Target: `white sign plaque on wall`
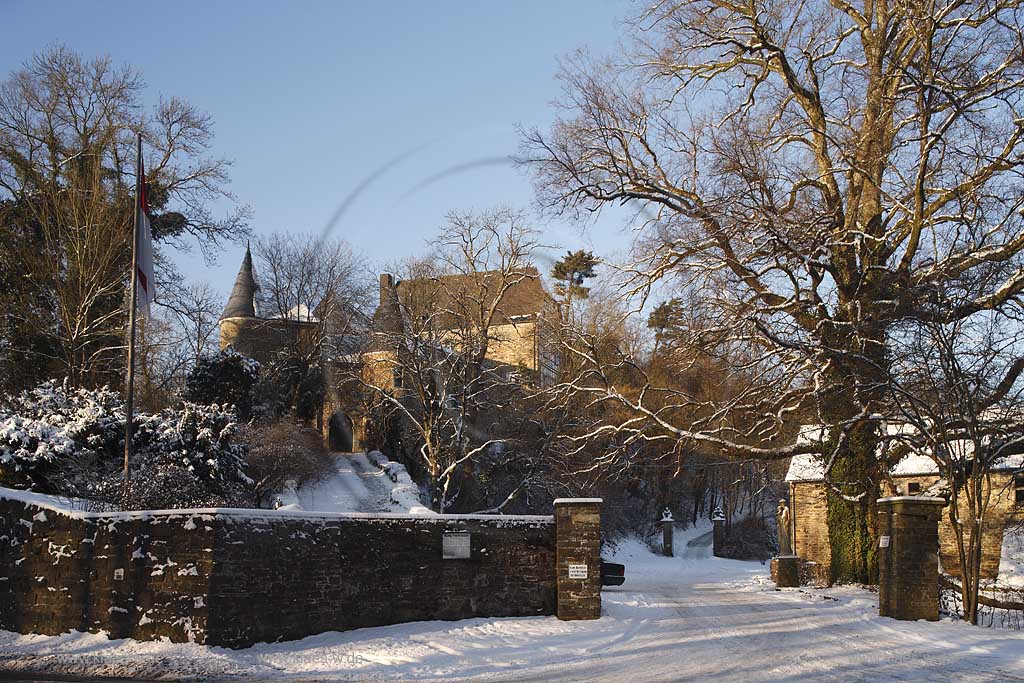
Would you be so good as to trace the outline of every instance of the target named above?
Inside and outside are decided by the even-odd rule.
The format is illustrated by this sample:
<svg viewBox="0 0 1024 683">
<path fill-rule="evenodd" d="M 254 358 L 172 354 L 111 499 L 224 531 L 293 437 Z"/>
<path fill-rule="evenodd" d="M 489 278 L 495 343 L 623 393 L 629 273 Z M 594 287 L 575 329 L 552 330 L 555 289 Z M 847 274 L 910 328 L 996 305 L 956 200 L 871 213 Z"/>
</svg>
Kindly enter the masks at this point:
<svg viewBox="0 0 1024 683">
<path fill-rule="evenodd" d="M 568 575 L 570 579 L 584 579 L 588 578 L 588 566 L 585 564 L 568 564 Z"/>
<path fill-rule="evenodd" d="M 470 533 L 466 532 L 444 532 L 442 539 L 442 559 L 469 559 L 471 556 L 471 548 Z"/>
<path fill-rule="evenodd" d="M 888 548 L 890 544 L 890 536 L 881 536 L 879 539 L 879 548 Z"/>
</svg>

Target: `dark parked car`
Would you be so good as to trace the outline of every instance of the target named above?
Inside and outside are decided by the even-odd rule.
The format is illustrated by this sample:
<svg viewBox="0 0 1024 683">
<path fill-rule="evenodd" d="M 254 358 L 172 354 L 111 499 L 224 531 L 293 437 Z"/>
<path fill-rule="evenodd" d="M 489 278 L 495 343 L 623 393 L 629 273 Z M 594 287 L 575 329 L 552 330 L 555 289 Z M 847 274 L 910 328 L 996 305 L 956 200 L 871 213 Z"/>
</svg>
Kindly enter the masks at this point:
<svg viewBox="0 0 1024 683">
<path fill-rule="evenodd" d="M 619 586 L 623 584 L 625 580 L 625 568 L 623 564 L 608 562 L 601 560 L 601 580 L 603 586 Z"/>
</svg>

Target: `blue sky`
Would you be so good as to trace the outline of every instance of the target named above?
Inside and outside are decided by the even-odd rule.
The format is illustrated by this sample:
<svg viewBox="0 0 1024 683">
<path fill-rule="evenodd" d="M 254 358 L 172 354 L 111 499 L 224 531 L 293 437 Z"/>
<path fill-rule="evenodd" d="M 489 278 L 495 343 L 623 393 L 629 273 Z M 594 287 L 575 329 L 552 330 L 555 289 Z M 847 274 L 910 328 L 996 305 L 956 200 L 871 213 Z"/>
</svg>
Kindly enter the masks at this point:
<svg viewBox="0 0 1024 683">
<path fill-rule="evenodd" d="M 531 182 L 522 170 L 506 165 L 485 165 L 420 186 L 440 172 L 467 163 L 516 153 L 519 142 L 516 125 L 547 127 L 555 115 L 551 103 L 561 87 L 555 79 L 558 59 L 583 46 L 598 54 L 612 53 L 619 39 L 617 22 L 634 8 L 621 0 L 481 2 L 294 2 L 55 3 L 7 1 L 0 35 L 0 70 L 5 76 L 48 43 L 61 42 L 88 56 L 105 53 L 140 70 L 148 84 L 147 97 L 179 95 L 212 115 L 216 126 L 214 155 L 234 160 L 231 190 L 254 211 L 254 231 L 320 232 L 346 196 L 389 160 L 412 153 L 377 178 L 349 207 L 334 231 L 377 265 L 419 252 L 450 210 L 482 209 L 502 203 L 529 208 L 533 199 Z M 546 241 L 564 248 L 591 248 L 603 255 L 625 247 L 618 219 L 610 216 L 585 231 L 567 221 L 539 222 Z M 226 294 L 245 247 L 229 247 L 212 267 L 196 251 L 176 259 L 187 278 L 208 280 Z"/>
</svg>

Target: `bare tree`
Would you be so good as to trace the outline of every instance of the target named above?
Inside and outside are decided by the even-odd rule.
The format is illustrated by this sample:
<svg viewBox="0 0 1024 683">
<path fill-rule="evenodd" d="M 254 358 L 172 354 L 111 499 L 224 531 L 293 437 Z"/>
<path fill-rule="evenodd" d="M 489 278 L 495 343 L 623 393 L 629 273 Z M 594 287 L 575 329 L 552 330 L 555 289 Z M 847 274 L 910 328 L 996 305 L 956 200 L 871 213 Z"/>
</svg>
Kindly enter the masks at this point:
<svg viewBox="0 0 1024 683">
<path fill-rule="evenodd" d="M 521 424 L 509 427 L 516 419 L 495 420 L 494 411 L 511 411 L 519 373 L 529 374 L 512 361 L 498 362 L 490 358 L 495 344 L 507 341 L 500 330 L 516 327 L 508 294 L 523 282 L 539 283 L 539 275 L 529 259 L 538 245 L 521 212 L 500 209 L 479 214 L 452 213 L 433 244 L 432 257 L 407 264 L 401 288 L 384 293 L 371 339 L 370 360 L 357 379 L 379 406 L 394 412 L 429 480 L 433 507 L 440 512 L 450 508 L 459 497 L 465 473 L 489 459 L 499 459 L 511 450 Z M 516 494 L 523 489 L 521 480 L 513 489 Z"/>
<path fill-rule="evenodd" d="M 364 277 L 363 263 L 346 242 L 338 240 L 324 242 L 308 234 L 274 233 L 256 239 L 253 245 L 259 279 L 257 302 L 261 317 L 305 321 L 313 319 L 326 319 L 337 312 L 354 310 L 365 303 L 367 284 L 359 279 Z"/>
<path fill-rule="evenodd" d="M 124 285 L 130 265 L 131 204 L 127 196 L 112 204 L 104 190 L 104 169 L 94 164 L 82 164 L 63 186 L 40 190 L 29 219 L 36 227 L 36 237 L 18 242 L 15 257 L 19 271 L 32 284 L 27 290 L 40 296 L 36 301 L 24 302 L 10 314 L 25 321 L 33 320 L 43 325 L 37 332 L 48 339 L 47 345 L 33 349 L 16 349 L 20 353 L 44 353 L 75 386 L 104 384 L 121 360 L 124 349 Z"/>
<path fill-rule="evenodd" d="M 956 542 L 964 621 L 978 623 L 984 533 L 994 495 L 1012 495 L 1012 491 L 1002 491 L 992 477 L 994 471 L 1012 465 L 1011 457 L 1024 451 L 1024 356 L 1019 355 L 1024 337 L 1019 318 L 990 314 L 951 320 L 906 321 L 893 331 L 893 344 L 896 352 L 889 384 L 896 423 L 885 432 L 883 442 L 889 464 L 895 464 L 909 452 L 928 455 L 935 463 L 942 481 L 935 492 L 949 496 L 948 520 Z M 957 299 L 977 290 L 969 285 L 952 291 Z M 955 308 L 957 302 L 951 301 L 947 307 Z"/>
<path fill-rule="evenodd" d="M 259 278 L 257 301 L 261 317 L 272 320 L 288 321 L 303 326 L 303 333 L 285 340 L 266 372 L 278 386 L 289 409 L 294 410 L 303 418 L 310 418 L 322 398 L 318 393 L 324 385 L 325 370 L 330 377 L 333 360 L 350 352 L 352 336 L 365 329 L 368 318 L 365 313 L 370 291 L 366 270 L 360 257 L 343 241 L 322 241 L 310 235 L 275 233 L 257 239 L 253 244 Z M 327 369 L 321 362 L 328 361 Z"/>
<path fill-rule="evenodd" d="M 185 388 L 187 374 L 198 365 L 199 359 L 210 352 L 217 326 L 221 303 L 220 298 L 206 282 L 180 284 L 172 280 L 164 283 L 160 304 L 153 307 L 151 317 L 140 322 L 136 351 L 137 373 L 137 399 L 140 406 L 154 413 L 176 403 Z"/>
<path fill-rule="evenodd" d="M 1023 79 L 1021 13 L 1017 2 L 855 3 L 686 0 L 657 3 L 629 25 L 631 52 L 616 61 L 600 62 L 580 53 L 563 70 L 562 114 L 549 133 L 527 133 L 524 157 L 535 169 L 539 194 L 548 206 L 564 211 L 595 211 L 615 202 L 634 207 L 637 219 L 636 260 L 624 266 L 632 292 L 643 297 L 657 281 L 698 296 L 713 313 L 697 336 L 718 336 L 717 344 L 742 344 L 750 353 L 741 364 L 758 378 L 747 392 L 707 409 L 711 415 L 731 407 L 762 416 L 740 435 L 715 419 L 697 429 L 681 428 L 649 403 L 650 390 L 628 399 L 609 382 L 602 394 L 632 410 L 632 426 L 761 458 L 793 455 L 795 445 L 768 445 L 785 432 L 786 416 L 810 404 L 830 436 L 817 447 L 826 454 L 832 571 L 835 580 L 871 581 L 875 574 L 873 514 L 880 479 L 878 418 L 884 407 L 892 325 L 906 318 L 952 322 L 1004 306 L 1024 292 L 1021 174 Z M 993 264 L 1008 266 L 972 299 L 947 309 L 932 304 L 942 284 Z M 690 405 L 701 401 L 678 393 L 674 400 Z"/>
<path fill-rule="evenodd" d="M 247 233 L 245 208 L 218 219 L 207 208 L 212 201 L 232 198 L 226 190 L 228 162 L 205 157 L 213 133 L 210 118 L 179 98 L 161 100 L 152 112 L 144 111 L 141 104 L 143 84 L 138 74 L 128 67 L 115 67 L 107 57 L 88 60 L 59 45 L 38 54 L 0 85 L 0 218 L 11 237 L 2 248 L 15 249 L 12 257 L 32 297 L 7 315 L 37 324 L 47 343 L 16 349 L 16 353 L 45 353 L 74 384 L 95 384 L 116 379 L 122 356 L 123 292 L 129 269 L 133 192 L 135 177 L 134 133 L 142 132 L 147 161 L 147 182 L 155 239 L 184 249 L 194 237 L 208 256 L 225 240 L 235 240 Z"/>
<path fill-rule="evenodd" d="M 180 341 L 186 352 L 186 356 L 193 367 L 199 358 L 210 351 L 211 341 L 217 329 L 221 303 L 219 296 L 206 281 L 200 281 L 175 286 L 169 282 L 166 288 L 167 294 L 162 298 L 161 305 L 169 311 L 178 330 Z"/>
<path fill-rule="evenodd" d="M 139 321 L 136 344 L 136 402 L 141 410 L 154 413 L 177 404 L 186 374 L 194 365 L 174 320 L 155 306 L 153 316 Z"/>
<path fill-rule="evenodd" d="M 710 319 L 701 318 L 699 302 L 675 301 L 655 309 L 646 327 L 608 283 L 598 282 L 589 298 L 577 301 L 578 314 L 564 325 L 560 339 L 567 358 L 559 381 L 545 392 L 547 410 L 567 416 L 559 434 L 559 473 L 576 495 L 601 495 L 610 503 L 610 523 L 643 534 L 654 530 L 653 524 L 666 506 L 674 510 L 680 519 L 708 516 L 717 505 L 723 509 L 730 531 L 734 519 L 764 526 L 765 501 L 776 493 L 768 473 L 784 465 L 761 462 L 761 455 L 723 451 L 717 438 L 764 450 L 773 444 L 754 433 L 763 417 L 740 400 L 776 390 L 766 377 L 759 380 L 754 368 L 743 368 L 740 345 L 715 344 L 713 334 L 699 347 L 697 331 L 709 330 Z M 705 441 L 681 438 L 667 429 L 650 427 L 657 420 L 682 431 L 697 432 L 713 437 Z M 767 534 L 760 534 L 762 557 Z"/>
</svg>

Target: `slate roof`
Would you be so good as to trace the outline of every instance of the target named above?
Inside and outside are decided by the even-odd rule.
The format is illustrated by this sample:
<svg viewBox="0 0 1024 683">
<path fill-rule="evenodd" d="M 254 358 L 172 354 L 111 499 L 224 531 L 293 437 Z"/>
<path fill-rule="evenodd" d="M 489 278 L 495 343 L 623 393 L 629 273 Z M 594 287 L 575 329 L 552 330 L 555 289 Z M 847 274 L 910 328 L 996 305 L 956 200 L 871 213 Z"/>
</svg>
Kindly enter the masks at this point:
<svg viewBox="0 0 1024 683">
<path fill-rule="evenodd" d="M 248 245 L 239 271 L 227 304 L 220 318 L 222 320 L 230 318 L 245 317 L 256 318 L 254 299 L 257 287 L 254 278 L 251 252 Z"/>
</svg>

